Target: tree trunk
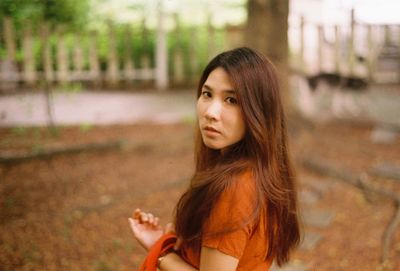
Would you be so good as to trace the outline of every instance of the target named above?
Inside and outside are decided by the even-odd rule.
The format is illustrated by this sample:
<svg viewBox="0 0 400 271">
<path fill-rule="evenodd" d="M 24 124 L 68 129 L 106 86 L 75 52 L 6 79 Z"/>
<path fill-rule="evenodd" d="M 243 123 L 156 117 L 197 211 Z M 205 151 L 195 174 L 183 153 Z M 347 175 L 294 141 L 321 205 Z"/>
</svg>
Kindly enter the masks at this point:
<svg viewBox="0 0 400 271">
<path fill-rule="evenodd" d="M 248 46 L 257 50 L 264 54 L 274 63 L 278 70 L 282 91 L 283 101 L 287 111 L 291 116 L 294 110 L 289 94 L 288 59 L 288 24 L 289 4 L 289 0 L 248 0 L 247 3 L 248 17 L 245 35 L 245 40 Z"/>
<path fill-rule="evenodd" d="M 250 46 L 266 55 L 278 66 L 288 66 L 288 38 L 287 34 L 288 30 L 288 20 L 289 4 L 288 0 L 248 0 L 247 4 L 248 16 L 246 34 L 246 40 Z"/>
</svg>

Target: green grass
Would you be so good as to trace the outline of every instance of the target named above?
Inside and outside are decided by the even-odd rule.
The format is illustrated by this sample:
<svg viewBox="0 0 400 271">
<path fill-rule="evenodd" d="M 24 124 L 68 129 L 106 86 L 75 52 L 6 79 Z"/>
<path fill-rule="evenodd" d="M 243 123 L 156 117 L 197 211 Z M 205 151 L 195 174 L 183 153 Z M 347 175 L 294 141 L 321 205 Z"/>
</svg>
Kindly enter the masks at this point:
<svg viewBox="0 0 400 271">
<path fill-rule="evenodd" d="M 80 132 L 85 133 L 86 133 L 93 129 L 94 127 L 94 125 L 90 123 L 81 123 L 79 127 Z"/>
</svg>

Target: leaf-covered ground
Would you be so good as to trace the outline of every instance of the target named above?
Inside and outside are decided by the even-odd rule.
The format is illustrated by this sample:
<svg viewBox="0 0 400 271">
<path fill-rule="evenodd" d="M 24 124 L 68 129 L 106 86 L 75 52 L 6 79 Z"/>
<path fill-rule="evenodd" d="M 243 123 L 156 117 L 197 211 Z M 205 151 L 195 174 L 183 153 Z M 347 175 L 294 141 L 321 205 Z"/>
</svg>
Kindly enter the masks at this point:
<svg viewBox="0 0 400 271">
<path fill-rule="evenodd" d="M 34 160 L 12 165 L 0 165 L 0 270 L 135 270 L 145 254 L 132 238 L 127 219 L 136 207 L 155 212 L 165 224 L 171 220 L 175 203 L 187 185 L 193 169 L 193 126 L 187 123 L 171 125 L 135 125 L 129 126 L 60 128 L 56 137 L 52 136 L 44 129 L 35 128 L 25 129 L 0 129 L 0 149 L 2 154 L 33 152 L 51 147 L 63 146 L 123 139 L 129 142 L 122 149 L 57 156 L 49 159 Z M 372 127 L 330 123 L 316 126 L 298 127 L 291 132 L 291 145 L 296 164 L 301 188 L 311 180 L 332 183 L 329 189 L 312 208 L 334 211 L 335 216 L 329 227 L 317 229 L 324 238 L 311 251 L 299 250 L 294 255 L 292 260 L 303 263 L 313 270 L 400 270 L 400 228 L 396 233 L 391 247 L 390 262 L 384 266 L 379 263 L 381 248 L 380 239 L 393 211 L 393 207 L 389 201 L 372 195 L 369 202 L 360 191 L 346 184 L 316 175 L 301 166 L 301 161 L 310 158 L 322 159 L 336 166 L 345 168 L 357 175 L 382 161 L 400 165 L 400 138 L 390 144 L 375 144 L 370 140 Z M 392 180 L 372 177 L 372 181 L 389 189 L 400 192 L 400 184 Z"/>
</svg>

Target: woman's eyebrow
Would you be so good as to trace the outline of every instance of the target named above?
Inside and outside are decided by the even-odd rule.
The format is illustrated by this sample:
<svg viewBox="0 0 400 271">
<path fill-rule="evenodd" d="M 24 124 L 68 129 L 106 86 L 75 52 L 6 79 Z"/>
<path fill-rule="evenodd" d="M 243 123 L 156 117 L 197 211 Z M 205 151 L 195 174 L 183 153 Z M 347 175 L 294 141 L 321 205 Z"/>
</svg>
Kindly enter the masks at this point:
<svg viewBox="0 0 400 271">
<path fill-rule="evenodd" d="M 204 88 L 210 91 L 212 91 L 212 88 L 209 86 L 205 84 L 204 83 L 203 88 Z"/>
<path fill-rule="evenodd" d="M 224 90 L 221 92 L 225 92 L 229 94 L 235 94 L 236 96 L 236 92 L 235 90 L 227 89 L 228 90 Z M 211 86 L 204 84 L 203 87 L 204 88 L 208 90 L 209 91 L 213 91 L 213 88 Z"/>
</svg>

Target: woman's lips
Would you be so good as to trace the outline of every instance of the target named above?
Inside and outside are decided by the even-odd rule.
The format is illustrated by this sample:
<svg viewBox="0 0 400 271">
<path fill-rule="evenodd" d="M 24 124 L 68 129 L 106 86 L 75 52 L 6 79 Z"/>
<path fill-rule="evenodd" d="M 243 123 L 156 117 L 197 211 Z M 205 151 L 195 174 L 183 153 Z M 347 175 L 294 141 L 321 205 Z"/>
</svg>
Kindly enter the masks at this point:
<svg viewBox="0 0 400 271">
<path fill-rule="evenodd" d="M 207 126 L 202 129 L 204 130 L 206 134 L 211 135 L 217 135 L 221 133 L 216 129 L 210 126 Z"/>
</svg>

